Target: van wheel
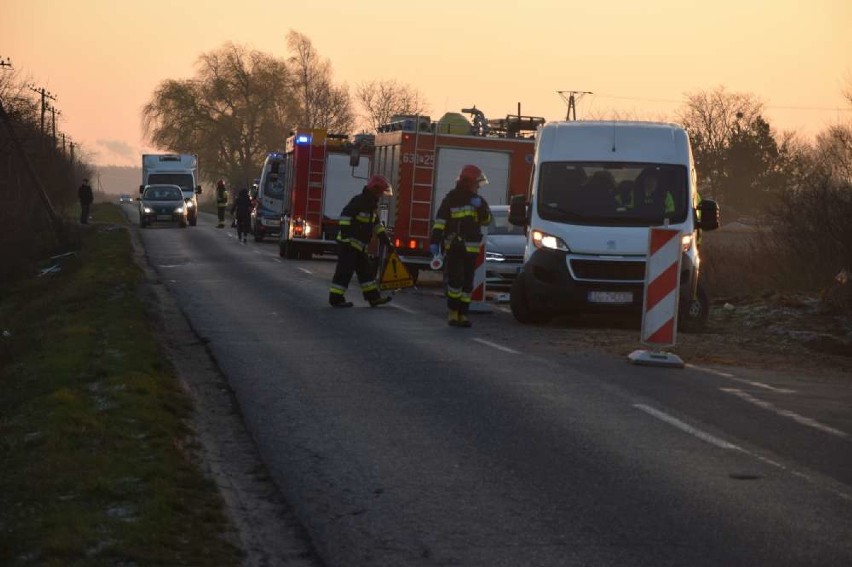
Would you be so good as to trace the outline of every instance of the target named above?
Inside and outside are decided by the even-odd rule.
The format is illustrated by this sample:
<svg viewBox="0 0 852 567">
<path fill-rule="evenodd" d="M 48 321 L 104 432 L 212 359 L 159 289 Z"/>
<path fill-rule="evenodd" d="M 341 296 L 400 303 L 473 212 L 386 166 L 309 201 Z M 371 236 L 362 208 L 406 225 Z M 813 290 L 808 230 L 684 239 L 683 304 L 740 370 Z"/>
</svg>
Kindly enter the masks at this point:
<svg viewBox="0 0 852 567">
<path fill-rule="evenodd" d="M 699 283 L 697 291 L 697 296 L 695 299 L 688 297 L 680 302 L 678 313 L 678 330 L 687 333 L 697 333 L 701 332 L 705 329 L 709 316 L 710 305 L 708 296 L 702 285 Z"/>
<path fill-rule="evenodd" d="M 523 324 L 541 324 L 549 322 L 552 317 L 549 313 L 535 310 L 530 306 L 526 290 L 526 278 L 522 272 L 513 282 L 510 294 L 510 305 L 512 313 L 516 320 Z"/>
</svg>

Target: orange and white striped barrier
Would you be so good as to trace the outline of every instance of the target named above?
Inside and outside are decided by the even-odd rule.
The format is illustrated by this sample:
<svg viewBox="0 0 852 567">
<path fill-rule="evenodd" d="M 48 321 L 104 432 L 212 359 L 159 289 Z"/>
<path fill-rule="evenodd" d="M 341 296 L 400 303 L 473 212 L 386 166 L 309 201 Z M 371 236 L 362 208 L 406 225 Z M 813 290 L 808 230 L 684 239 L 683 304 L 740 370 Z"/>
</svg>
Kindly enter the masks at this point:
<svg viewBox="0 0 852 567">
<path fill-rule="evenodd" d="M 492 310 L 491 306 L 486 303 L 486 276 L 485 253 L 485 239 L 483 235 L 476 261 L 475 266 L 473 285 L 473 289 L 471 293 L 471 298 L 470 311 L 477 313 L 490 313 Z"/>
<path fill-rule="evenodd" d="M 682 239 L 680 230 L 652 226 L 649 230 L 648 254 L 646 263 L 642 320 L 640 342 L 654 350 L 650 352 L 646 350 L 636 350 L 628 356 L 632 363 L 639 364 L 684 367 L 683 361 L 674 354 L 663 352 L 661 348 L 674 346 L 676 342 L 677 314 L 679 295 L 679 282 L 682 254 Z"/>
</svg>

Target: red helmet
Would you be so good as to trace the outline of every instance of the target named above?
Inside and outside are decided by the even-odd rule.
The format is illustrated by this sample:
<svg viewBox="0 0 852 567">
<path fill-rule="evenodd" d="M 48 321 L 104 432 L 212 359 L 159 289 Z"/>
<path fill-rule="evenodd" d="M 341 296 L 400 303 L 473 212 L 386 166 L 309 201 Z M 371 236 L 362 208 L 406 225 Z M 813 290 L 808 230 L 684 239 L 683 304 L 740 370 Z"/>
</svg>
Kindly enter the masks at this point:
<svg viewBox="0 0 852 567">
<path fill-rule="evenodd" d="M 387 196 L 393 196 L 392 186 L 386 177 L 379 174 L 374 174 L 368 181 L 365 187 L 369 190 L 376 190 L 376 192 Z"/>
<path fill-rule="evenodd" d="M 224 188 L 225 186 L 225 182 L 223 179 L 219 179 L 217 182 L 217 188 Z"/>
<path fill-rule="evenodd" d="M 476 189 L 488 183 L 488 179 L 479 167 L 469 164 L 463 167 L 460 172 L 457 181 L 458 184 L 468 189 Z"/>
</svg>

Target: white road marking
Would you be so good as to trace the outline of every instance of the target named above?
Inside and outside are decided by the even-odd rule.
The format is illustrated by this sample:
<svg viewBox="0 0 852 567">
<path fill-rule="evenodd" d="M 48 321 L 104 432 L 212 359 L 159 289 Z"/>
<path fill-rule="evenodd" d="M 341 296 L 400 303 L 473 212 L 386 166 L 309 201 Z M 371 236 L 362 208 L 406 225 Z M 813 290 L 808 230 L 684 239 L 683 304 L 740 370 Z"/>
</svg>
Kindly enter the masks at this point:
<svg viewBox="0 0 852 567">
<path fill-rule="evenodd" d="M 302 267 L 298 267 L 299 270 L 307 274 L 312 275 L 313 273 L 313 272 L 307 269 Z"/>
<path fill-rule="evenodd" d="M 416 315 L 418 313 L 417 312 L 413 310 L 403 306 L 396 303 L 391 303 L 387 306 L 406 312 L 407 313 Z"/>
<path fill-rule="evenodd" d="M 686 364 L 686 366 L 692 369 L 719 376 L 729 379 L 733 381 L 749 385 L 755 387 L 760 388 L 778 393 L 789 394 L 795 393 L 797 391 L 783 388 L 779 388 L 760 382 L 753 381 L 740 378 L 732 374 L 708 368 L 701 367 L 690 364 Z"/>
<path fill-rule="evenodd" d="M 792 411 L 779 408 L 768 402 L 756 398 L 747 393 L 737 389 L 730 389 L 722 388 L 721 391 L 735 395 L 745 401 L 772 412 L 778 415 L 792 419 L 798 423 L 842 438 L 848 438 L 850 435 L 845 432 L 823 424 L 813 419 L 802 416 Z"/>
<path fill-rule="evenodd" d="M 514 354 L 520 354 L 519 351 L 488 341 L 484 339 L 478 338 L 473 338 L 474 341 L 489 347 L 494 348 L 501 351 Z"/>
<path fill-rule="evenodd" d="M 666 413 L 644 404 L 634 404 L 634 407 L 683 431 L 717 447 L 728 450 L 736 450 L 746 452 L 738 446 L 718 438 L 710 434 L 693 427 L 686 423 Z"/>
</svg>

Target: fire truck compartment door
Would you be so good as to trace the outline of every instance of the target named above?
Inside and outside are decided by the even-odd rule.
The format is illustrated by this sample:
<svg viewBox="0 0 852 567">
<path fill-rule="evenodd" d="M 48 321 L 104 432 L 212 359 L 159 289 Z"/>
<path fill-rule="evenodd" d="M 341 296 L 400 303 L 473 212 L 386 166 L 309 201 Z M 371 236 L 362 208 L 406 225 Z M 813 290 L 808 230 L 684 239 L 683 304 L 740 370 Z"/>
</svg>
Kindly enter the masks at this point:
<svg viewBox="0 0 852 567">
<path fill-rule="evenodd" d="M 432 214 L 433 220 L 438 208 L 445 195 L 455 186 L 455 182 L 462 167 L 468 164 L 473 164 L 480 168 L 488 179 L 489 183 L 482 187 L 479 192 L 490 205 L 508 205 L 510 153 L 506 152 L 439 147 L 437 152 L 435 181 L 436 193 L 433 197 Z"/>
<path fill-rule="evenodd" d="M 350 165 L 349 155 L 341 153 L 329 153 L 327 157 L 324 184 L 323 213 L 326 217 L 338 219 L 342 210 L 352 198 L 361 192 L 367 180 L 370 169 L 370 158 L 362 155 L 358 166 L 353 169 Z"/>
</svg>

